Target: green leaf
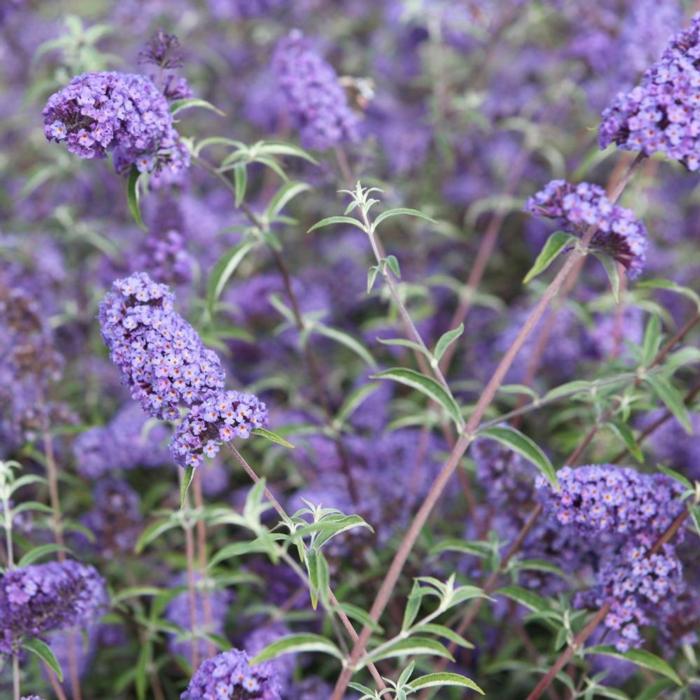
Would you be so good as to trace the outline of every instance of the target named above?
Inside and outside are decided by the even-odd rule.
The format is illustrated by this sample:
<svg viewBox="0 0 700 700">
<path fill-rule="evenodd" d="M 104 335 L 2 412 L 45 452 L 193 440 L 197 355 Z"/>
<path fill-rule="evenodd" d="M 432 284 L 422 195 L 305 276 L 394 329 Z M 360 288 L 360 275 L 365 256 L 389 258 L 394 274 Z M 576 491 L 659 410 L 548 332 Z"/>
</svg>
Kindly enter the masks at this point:
<svg viewBox="0 0 700 700">
<path fill-rule="evenodd" d="M 186 99 L 175 100 L 170 103 L 170 112 L 173 116 L 184 110 L 194 108 L 200 108 L 212 111 L 221 116 L 226 116 L 225 112 L 224 112 L 212 104 L 205 100 L 200 98 L 184 98 Z"/>
<path fill-rule="evenodd" d="M 441 405 L 460 429 L 463 424 L 460 408 L 453 396 L 434 380 L 412 369 L 398 368 L 393 368 L 375 375 L 371 378 L 392 380 L 410 387 L 422 393 Z"/>
<path fill-rule="evenodd" d="M 189 488 L 194 478 L 195 472 L 195 467 L 186 467 L 182 475 L 182 479 L 180 485 L 180 509 L 184 508 L 186 501 Z"/>
<path fill-rule="evenodd" d="M 458 327 L 443 334 L 437 342 L 433 353 L 435 360 L 435 366 L 439 363 L 445 352 L 453 342 L 460 338 L 464 330 L 464 325 L 462 322 Z"/>
<path fill-rule="evenodd" d="M 679 294 L 688 298 L 695 304 L 696 308 L 700 310 L 700 297 L 695 290 L 688 287 L 682 286 L 672 281 L 664 279 L 651 279 L 635 283 L 637 288 L 664 289 Z"/>
<path fill-rule="evenodd" d="M 350 619 L 355 620 L 362 624 L 364 626 L 370 627 L 375 633 L 381 633 L 383 630 L 381 626 L 369 616 L 369 614 L 361 607 L 345 602 L 339 602 L 338 605 L 333 608 L 333 610 L 338 609 L 342 610 Z"/>
<path fill-rule="evenodd" d="M 246 194 L 248 177 L 247 176 L 247 163 L 237 163 L 234 167 L 234 182 L 235 202 L 235 206 L 238 207 L 243 203 Z"/>
<path fill-rule="evenodd" d="M 484 696 L 484 692 L 478 685 L 468 678 L 459 674 L 448 672 L 434 673 L 425 675 L 411 681 L 410 685 L 413 690 L 420 690 L 433 687 L 440 687 L 447 686 L 467 688 L 475 691 Z"/>
<path fill-rule="evenodd" d="M 257 538 L 247 542 L 235 542 L 225 546 L 218 551 L 211 559 L 209 563 L 209 567 L 213 567 L 225 560 L 249 554 L 258 553 L 271 553 L 274 548 L 274 541 L 264 538 Z"/>
<path fill-rule="evenodd" d="M 27 552 L 18 562 L 17 566 L 22 567 L 27 566 L 50 554 L 57 552 L 67 552 L 71 551 L 67 547 L 55 544 L 46 544 L 34 548 Z"/>
<path fill-rule="evenodd" d="M 33 639 L 23 642 L 22 647 L 39 657 L 43 662 L 53 670 L 60 681 L 63 681 L 63 675 L 61 667 L 52 650 L 46 643 L 39 639 Z"/>
<path fill-rule="evenodd" d="M 370 267 L 368 271 L 367 282 L 367 286 L 366 293 L 370 294 L 375 283 L 376 278 L 380 271 L 380 265 L 375 265 Z"/>
<path fill-rule="evenodd" d="M 366 363 L 372 368 L 376 368 L 377 364 L 367 349 L 358 341 L 350 335 L 344 332 L 320 323 L 315 323 L 312 327 L 312 331 L 318 334 L 322 335 L 343 345 L 354 352 Z"/>
<path fill-rule="evenodd" d="M 309 233 L 320 228 L 332 225 L 352 225 L 364 231 L 364 226 L 360 221 L 354 218 L 346 216 L 333 216 L 322 219 L 306 231 Z"/>
<path fill-rule="evenodd" d="M 404 631 L 411 627 L 419 611 L 423 597 L 422 588 L 418 582 L 414 580 L 413 586 L 405 607 L 401 630 Z"/>
<path fill-rule="evenodd" d="M 558 231 L 551 234 L 540 252 L 533 265 L 523 280 L 523 284 L 527 284 L 533 279 L 546 270 L 554 261 L 566 247 L 576 240 L 576 237 L 563 231 Z"/>
<path fill-rule="evenodd" d="M 361 667 L 370 662 L 374 663 L 381 660 L 398 657 L 424 655 L 435 656 L 454 660 L 448 649 L 444 645 L 437 641 L 426 637 L 410 637 L 412 638 L 403 639 L 387 645 L 377 651 L 369 653 L 362 662 Z"/>
<path fill-rule="evenodd" d="M 252 434 L 257 436 L 262 437 L 274 443 L 289 449 L 294 449 L 295 446 L 289 442 L 279 435 L 275 433 L 264 428 L 257 428 L 252 430 Z"/>
<path fill-rule="evenodd" d="M 652 653 L 643 649 L 633 649 L 623 653 L 616 650 L 613 646 L 599 645 L 584 649 L 586 655 L 595 654 L 599 654 L 629 661 L 664 676 L 668 678 L 681 687 L 683 682 L 674 669 L 664 660 Z"/>
<path fill-rule="evenodd" d="M 139 537 L 134 547 L 134 551 L 137 553 L 141 553 L 145 547 L 156 539 L 161 535 L 169 530 L 174 528 L 177 526 L 177 522 L 173 518 L 168 518 L 164 520 L 159 520 L 146 527 Z"/>
<path fill-rule="evenodd" d="M 132 166 L 127 182 L 127 202 L 129 210 L 136 223 L 142 230 L 147 230 L 141 214 L 140 203 L 140 188 L 141 174 L 135 166 Z"/>
<path fill-rule="evenodd" d="M 425 623 L 414 628 L 413 632 L 425 634 L 426 633 L 445 638 L 451 642 L 463 648 L 470 649 L 474 648 L 474 645 L 465 639 L 455 631 L 443 625 L 430 623 Z"/>
<path fill-rule="evenodd" d="M 663 465 L 658 465 L 658 470 L 665 474 L 679 483 L 686 489 L 691 492 L 694 490 L 694 486 L 690 480 L 682 474 L 678 472 Z"/>
<path fill-rule="evenodd" d="M 377 216 L 373 223 L 373 227 L 376 229 L 381 223 L 390 218 L 398 216 L 409 216 L 422 219 L 432 223 L 438 223 L 429 216 L 418 210 L 410 208 L 395 208 L 383 212 Z"/>
<path fill-rule="evenodd" d="M 313 652 L 317 652 L 327 654 L 342 660 L 343 656 L 340 650 L 331 642 L 326 638 L 320 635 L 314 634 L 296 634 L 279 639 L 269 645 L 253 658 L 250 662 L 252 666 L 288 653 Z"/>
<path fill-rule="evenodd" d="M 545 598 L 534 592 L 514 585 L 501 588 L 495 591 L 494 595 L 502 595 L 511 599 L 536 612 L 543 612 L 550 609 L 549 603 Z"/>
<path fill-rule="evenodd" d="M 646 368 L 651 364 L 658 352 L 662 341 L 661 326 L 660 319 L 656 314 L 652 314 L 649 319 L 646 326 L 642 347 L 642 363 Z"/>
<path fill-rule="evenodd" d="M 466 541 L 458 539 L 447 539 L 440 542 L 431 550 L 431 554 L 437 554 L 444 552 L 453 551 L 482 558 L 486 558 L 491 556 L 493 552 L 493 548 L 486 543 L 479 541 Z"/>
<path fill-rule="evenodd" d="M 398 280 L 401 278 L 401 274 L 399 262 L 395 255 L 390 255 L 384 258 L 384 262 Z"/>
<path fill-rule="evenodd" d="M 429 351 L 417 342 L 402 338 L 391 338 L 387 339 L 381 338 L 377 338 L 378 342 L 384 345 L 393 346 L 405 347 L 422 354 L 432 361 L 432 357 L 429 352 Z"/>
<path fill-rule="evenodd" d="M 549 459 L 539 446 L 530 438 L 514 428 L 503 426 L 497 426 L 479 431 L 478 436 L 488 437 L 497 441 L 513 450 L 535 465 L 547 479 L 553 487 L 557 488 L 558 484 L 555 470 Z"/>
<path fill-rule="evenodd" d="M 162 591 L 162 589 L 151 586 L 137 586 L 124 589 L 114 596 L 111 601 L 113 607 L 129 599 L 134 598 L 148 596 L 158 596 Z"/>
<path fill-rule="evenodd" d="M 313 164 L 318 165 L 318 161 L 306 151 L 301 148 L 291 144 L 272 142 L 264 142 L 258 147 L 258 152 L 263 154 L 285 156 L 291 156 L 301 158 Z"/>
<path fill-rule="evenodd" d="M 248 253 L 255 248 L 255 242 L 245 241 L 232 247 L 219 258 L 210 275 L 207 284 L 207 307 L 211 315 L 215 306 L 228 281 Z"/>
<path fill-rule="evenodd" d="M 618 262 L 609 255 L 600 251 L 594 251 L 594 255 L 600 260 L 607 274 L 611 289 L 611 292 L 616 303 L 620 303 L 620 290 L 621 286 L 620 271 Z"/>
<path fill-rule="evenodd" d="M 378 385 L 375 381 L 361 385 L 350 393 L 343 402 L 334 419 L 334 423 L 341 427 L 362 403 L 377 389 Z"/>
<path fill-rule="evenodd" d="M 649 384 L 656 396 L 665 404 L 668 409 L 683 427 L 688 434 L 692 436 L 693 430 L 687 408 L 685 405 L 683 396 L 678 390 L 669 380 L 662 376 L 649 374 L 645 377 L 645 381 Z"/>
<path fill-rule="evenodd" d="M 619 421 L 613 422 L 612 421 L 605 424 L 623 443 L 627 449 L 634 457 L 638 462 L 643 463 L 644 457 L 642 452 L 636 440 L 632 431 L 628 425 Z"/>
<path fill-rule="evenodd" d="M 275 219 L 285 206 L 300 194 L 311 189 L 310 185 L 300 182 L 289 181 L 283 184 L 270 201 L 266 209 L 266 217 L 270 220 Z"/>
</svg>

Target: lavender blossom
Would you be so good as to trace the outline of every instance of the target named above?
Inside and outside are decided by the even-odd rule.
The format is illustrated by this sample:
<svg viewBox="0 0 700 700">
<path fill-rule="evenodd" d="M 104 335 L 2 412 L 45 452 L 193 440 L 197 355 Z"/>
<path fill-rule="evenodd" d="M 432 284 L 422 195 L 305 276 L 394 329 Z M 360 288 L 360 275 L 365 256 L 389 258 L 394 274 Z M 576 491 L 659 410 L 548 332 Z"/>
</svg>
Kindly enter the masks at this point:
<svg viewBox="0 0 700 700">
<path fill-rule="evenodd" d="M 288 109 L 300 131 L 303 146 L 323 150 L 346 143 L 357 141 L 357 118 L 348 105 L 347 98 L 334 70 L 312 47 L 299 31 L 294 31 L 277 44 L 273 59 L 273 70 L 276 74 L 280 89 L 286 100 Z"/>
<path fill-rule="evenodd" d="M 172 229 L 164 232 L 152 232 L 144 239 L 142 247 L 134 262 L 134 268 L 141 270 L 146 270 L 155 282 L 171 285 L 185 284 L 191 281 L 196 263 L 185 247 L 185 238 L 177 231 Z"/>
<path fill-rule="evenodd" d="M 679 497 L 682 488 L 675 481 L 663 474 L 642 474 L 631 468 L 611 465 L 590 465 L 575 468 L 565 467 L 558 472 L 559 488 L 555 490 L 541 477 L 537 477 L 537 488 L 545 509 L 560 525 L 573 528 L 584 537 L 596 535 L 604 539 L 621 535 L 625 537 L 644 532 L 659 535 L 663 533 L 684 507 Z"/>
<path fill-rule="evenodd" d="M 283 623 L 271 623 L 257 628 L 245 638 L 244 649 L 249 656 L 254 657 L 269 645 L 279 639 L 291 634 L 290 630 Z M 297 654 L 285 654 L 276 658 L 270 662 L 278 679 L 284 688 L 288 687 L 291 683 L 293 675 L 297 665 Z"/>
<path fill-rule="evenodd" d="M 180 423 L 172 439 L 170 448 L 174 460 L 182 466 L 196 467 L 201 464 L 204 456 L 211 458 L 217 454 L 221 445 L 231 441 L 236 437 L 248 438 L 252 430 L 264 426 L 267 422 L 267 408 L 255 395 L 231 391 L 226 391 L 205 398 L 201 403 L 194 406 Z"/>
<path fill-rule="evenodd" d="M 166 98 L 151 80 L 145 76 L 115 72 L 84 73 L 74 77 L 68 85 L 50 97 L 43 111 L 45 136 L 50 141 L 65 142 L 69 151 L 84 159 L 105 158 L 109 153 L 113 154 L 114 166 L 118 173 L 127 173 L 134 164 L 140 172 L 158 173 L 161 169 L 188 165 L 188 157 L 181 150 L 179 137 L 174 127 Z"/>
<path fill-rule="evenodd" d="M 192 678 L 185 692 L 180 696 L 182 700 L 208 700 L 230 698 L 238 698 L 242 700 L 281 700 L 283 690 L 270 662 L 264 662 L 253 667 L 249 666 L 249 658 L 246 653 L 237 649 L 232 649 L 203 662 Z"/>
<path fill-rule="evenodd" d="M 109 349 L 112 361 L 119 367 L 134 399 L 138 401 L 146 412 L 158 418 L 173 419 L 179 416 L 178 408 L 183 405 L 190 406 L 223 389 L 224 375 L 220 360 L 213 351 L 205 348 L 195 330 L 173 310 L 174 297 L 166 286 L 154 283 L 145 273 L 136 273 L 127 278 L 117 280 L 100 305 L 100 321 L 103 337 Z"/>
<path fill-rule="evenodd" d="M 603 623 L 613 632 L 613 640 L 617 649 L 622 652 L 641 645 L 642 640 L 639 628 L 672 613 L 673 601 L 686 589 L 682 577 L 682 566 L 672 545 L 665 545 L 660 553 L 650 554 L 650 544 L 643 538 L 634 538 L 623 547 L 619 555 L 610 559 L 601 567 L 596 587 L 578 596 L 576 601 L 579 605 L 600 606 L 607 602 L 612 605 Z"/>
<path fill-rule="evenodd" d="M 625 267 L 630 278 L 636 278 L 644 268 L 648 244 L 646 228 L 643 223 L 636 218 L 633 212 L 609 201 L 604 191 L 600 186 L 584 182 L 577 185 L 561 180 L 553 180 L 542 190 L 528 200 L 526 210 L 535 215 L 555 219 L 565 230 L 581 235 L 590 227 L 595 227 L 596 231 L 591 241 L 591 246 L 608 254 Z"/>
<path fill-rule="evenodd" d="M 612 142 L 624 150 L 638 151 L 646 155 L 662 152 L 672 159 L 680 161 L 689 171 L 696 171 L 700 166 L 700 75 L 698 60 L 700 56 L 700 14 L 692 19 L 690 26 L 674 36 L 659 60 L 647 70 L 640 84 L 628 93 L 619 93 L 610 106 L 604 110 L 599 135 L 600 147 L 605 148 Z"/>
<path fill-rule="evenodd" d="M 8 571 L 0 581 L 0 653 L 11 653 L 24 637 L 37 637 L 53 630 L 76 626 L 83 627 L 96 619 L 106 604 L 107 598 L 105 582 L 94 567 L 68 560 L 62 563 L 54 562 L 29 566 Z"/>
</svg>

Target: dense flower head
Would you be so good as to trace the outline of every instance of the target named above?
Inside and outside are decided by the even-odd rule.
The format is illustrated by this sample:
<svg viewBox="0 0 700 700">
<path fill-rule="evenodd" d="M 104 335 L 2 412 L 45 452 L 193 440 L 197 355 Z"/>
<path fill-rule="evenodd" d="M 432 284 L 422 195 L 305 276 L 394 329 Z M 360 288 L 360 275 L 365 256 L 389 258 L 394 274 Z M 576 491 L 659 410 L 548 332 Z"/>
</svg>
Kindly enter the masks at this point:
<svg viewBox="0 0 700 700">
<path fill-rule="evenodd" d="M 267 407 L 255 395 L 234 391 L 224 391 L 207 397 L 191 409 L 178 426 L 171 443 L 171 453 L 176 462 L 183 466 L 200 466 L 204 456 L 211 458 L 217 454 L 222 444 L 229 442 L 238 437 L 247 439 L 253 429 L 263 427 L 267 422 Z"/>
<path fill-rule="evenodd" d="M 610 202 L 601 186 L 584 182 L 575 184 L 562 180 L 552 180 L 542 190 L 528 200 L 526 208 L 529 212 L 538 216 L 554 219 L 565 229 L 571 232 L 581 234 L 591 227 L 595 227 L 596 231 L 591 242 L 591 246 L 607 253 L 626 268 L 630 277 L 635 279 L 641 272 L 645 263 L 648 244 L 646 228 L 642 222 L 638 220 L 632 211 Z"/>
<path fill-rule="evenodd" d="M 357 118 L 349 107 L 346 95 L 333 68 L 315 51 L 308 40 L 298 31 L 293 31 L 278 43 L 273 58 L 273 68 L 288 108 L 301 134 L 302 143 L 307 147 L 322 150 L 357 140 Z"/>
<path fill-rule="evenodd" d="M 625 150 L 639 151 L 648 156 L 660 151 L 672 159 L 680 161 L 692 172 L 700 168 L 700 47 L 700 15 L 696 15 L 688 28 L 675 35 L 659 60 L 647 70 L 640 84 L 629 92 L 620 92 L 609 107 L 603 111 L 599 137 L 602 149 L 613 143 Z"/>
<path fill-rule="evenodd" d="M 152 468 L 164 465 L 171 462 L 166 444 L 170 434 L 166 426 L 161 424 L 148 425 L 148 418 L 138 406 L 130 402 L 121 408 L 108 424 L 91 428 L 77 436 L 73 445 L 73 450 L 77 469 L 81 476 L 95 480 L 119 470 L 131 470 L 139 467 Z"/>
<path fill-rule="evenodd" d="M 598 535 L 602 538 L 620 536 L 628 537 L 636 533 L 662 534 L 684 507 L 679 497 L 681 489 L 677 482 L 664 474 L 642 474 L 631 468 L 605 464 L 584 466 L 575 468 L 565 467 L 558 472 L 559 488 L 554 489 L 540 476 L 537 480 L 539 495 L 548 513 L 562 526 L 573 528 L 583 536 Z"/>
<path fill-rule="evenodd" d="M 10 653 L 13 645 L 23 637 L 37 637 L 53 630 L 76 626 L 83 626 L 95 620 L 107 603 L 106 584 L 95 568 L 68 559 L 67 561 L 32 565 L 7 571 L 0 581 L 0 653 Z"/>
<path fill-rule="evenodd" d="M 264 662 L 251 667 L 246 653 L 237 649 L 231 649 L 212 658 L 205 660 L 196 671 L 187 688 L 181 695 L 181 700 L 228 700 L 232 698 L 239 700 L 279 700 L 283 698 L 281 686 L 270 663 Z"/>
<path fill-rule="evenodd" d="M 92 72 L 75 76 L 69 84 L 50 97 L 43 111 L 45 136 L 51 141 L 65 142 L 69 151 L 85 159 L 104 158 L 112 152 L 116 171 L 124 174 L 134 165 L 142 172 L 157 172 L 165 165 L 169 168 L 174 159 L 182 165 L 183 156 L 179 137 L 174 127 L 166 98 L 150 78 L 141 75 L 116 72 Z"/>
<path fill-rule="evenodd" d="M 639 626 L 659 621 L 673 612 L 674 600 L 686 590 L 682 575 L 682 566 L 672 545 L 665 545 L 661 551 L 651 555 L 649 542 L 644 537 L 633 538 L 624 546 L 619 554 L 605 562 L 598 573 L 596 586 L 578 597 L 577 604 L 600 606 L 607 602 L 612 605 L 603 623 L 613 632 L 613 640 L 618 650 L 624 652 L 630 648 L 640 646 L 642 641 Z"/>
<path fill-rule="evenodd" d="M 183 405 L 190 406 L 223 389 L 224 373 L 219 359 L 213 351 L 205 348 L 196 332 L 173 308 L 173 296 L 167 286 L 153 282 L 146 273 L 135 273 L 129 277 L 115 281 L 112 288 L 101 303 L 99 316 L 103 338 L 109 349 L 111 358 L 120 370 L 133 398 L 138 401 L 146 412 L 155 417 L 169 419 L 178 418 L 178 408 Z"/>
<path fill-rule="evenodd" d="M 471 454 L 476 466 L 477 482 L 487 490 L 489 502 L 505 505 L 525 502 L 530 498 L 533 478 L 533 474 L 528 468 L 521 456 L 494 440 L 478 438 L 472 447 Z"/>
</svg>

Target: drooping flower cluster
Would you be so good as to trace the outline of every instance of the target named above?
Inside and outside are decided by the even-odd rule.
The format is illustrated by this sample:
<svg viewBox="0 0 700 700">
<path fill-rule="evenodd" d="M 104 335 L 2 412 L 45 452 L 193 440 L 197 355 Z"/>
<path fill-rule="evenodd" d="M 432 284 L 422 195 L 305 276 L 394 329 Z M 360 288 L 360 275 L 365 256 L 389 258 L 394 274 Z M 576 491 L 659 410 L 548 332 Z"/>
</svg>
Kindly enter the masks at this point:
<svg viewBox="0 0 700 700">
<path fill-rule="evenodd" d="M 632 211 L 610 202 L 603 189 L 597 185 L 584 182 L 575 185 L 564 180 L 552 180 L 542 190 L 528 200 L 526 210 L 535 215 L 555 219 L 564 229 L 573 233 L 582 234 L 590 227 L 595 227 L 596 231 L 591 241 L 591 246 L 608 254 L 625 267 L 630 278 L 635 278 L 642 272 L 645 263 L 648 244 L 646 228 L 642 222 L 638 220 Z"/>
<path fill-rule="evenodd" d="M 232 391 L 226 391 L 208 397 L 192 408 L 179 424 L 171 443 L 171 453 L 176 462 L 184 466 L 196 467 L 200 465 L 204 455 L 210 458 L 218 453 L 221 444 L 229 442 L 237 437 L 247 438 L 253 429 L 261 427 L 267 423 L 267 410 L 264 404 L 253 395 Z"/>
<path fill-rule="evenodd" d="M 584 536 L 629 536 L 642 532 L 661 535 L 684 508 L 679 498 L 680 488 L 677 482 L 662 474 L 642 474 L 631 468 L 608 465 L 590 465 L 576 468 L 565 467 L 557 473 L 560 486 L 557 490 L 552 489 L 542 477 L 538 477 L 537 487 L 545 508 L 562 526 L 571 526 Z"/>
<path fill-rule="evenodd" d="M 165 285 L 154 283 L 145 273 L 136 273 L 127 278 L 115 281 L 111 290 L 101 303 L 99 316 L 103 338 L 109 349 L 112 361 L 119 367 L 134 399 L 138 401 L 146 412 L 157 418 L 174 419 L 179 415 L 178 408 L 183 405 L 190 406 L 223 389 L 224 375 L 220 360 L 213 351 L 205 348 L 196 332 L 173 308 L 173 295 Z"/>
<path fill-rule="evenodd" d="M 253 667 L 249 666 L 249 657 L 245 652 L 235 649 L 231 649 L 203 662 L 197 670 L 186 689 L 181 696 L 181 700 L 215 700 L 233 698 L 240 700 L 279 700 L 283 697 L 281 686 L 270 663 L 264 662 Z"/>
<path fill-rule="evenodd" d="M 688 28 L 675 35 L 659 60 L 646 71 L 641 83 L 628 93 L 619 93 L 610 106 L 603 112 L 599 135 L 600 144 L 603 149 L 612 143 L 625 150 L 638 151 L 648 156 L 659 151 L 682 163 L 691 171 L 696 171 L 700 166 L 700 49 L 700 15 L 696 15 Z"/>
<path fill-rule="evenodd" d="M 638 625 L 648 625 L 653 621 L 662 620 L 665 614 L 673 611 L 675 599 L 684 592 L 685 586 L 682 575 L 682 566 L 672 545 L 665 545 L 662 551 L 652 554 L 646 537 L 634 537 L 626 544 L 618 555 L 606 561 L 600 569 L 595 587 L 579 596 L 578 604 L 599 607 L 608 601 L 612 606 L 603 623 L 613 632 L 613 640 L 618 650 L 623 652 L 640 645 L 642 640 Z"/>
<path fill-rule="evenodd" d="M 313 49 L 309 41 L 298 31 L 294 31 L 277 44 L 273 58 L 273 70 L 276 75 L 280 89 L 286 101 L 287 107 L 301 133 L 302 144 L 307 147 L 322 150 L 357 140 L 357 118 L 349 107 L 346 95 L 333 68 Z"/>
<path fill-rule="evenodd" d="M 217 589 L 204 592 L 199 589 L 203 583 L 200 576 L 196 574 L 195 587 L 195 630 L 192 630 L 191 599 L 188 591 L 184 590 L 169 601 L 165 611 L 165 619 L 187 631 L 180 634 L 169 635 L 168 646 L 170 652 L 191 659 L 193 644 L 197 645 L 199 657 L 204 657 L 208 655 L 208 643 L 204 635 L 216 635 L 223 636 L 228 611 L 232 601 L 232 596 L 229 591 Z M 187 575 L 182 575 L 175 579 L 175 586 L 187 586 Z M 207 598 L 207 605 L 211 613 L 211 619 L 207 626 L 205 615 L 205 594 Z"/>
<path fill-rule="evenodd" d="M 160 424 L 149 426 L 148 419 L 137 406 L 129 401 L 114 417 L 108 424 L 91 428 L 77 436 L 73 444 L 73 448 L 77 470 L 84 477 L 95 480 L 119 470 L 130 470 L 138 467 L 153 468 L 169 463 L 169 453 L 166 446 L 169 435 L 167 428 Z"/>
<path fill-rule="evenodd" d="M 50 97 L 43 111 L 45 136 L 51 141 L 65 142 L 69 151 L 85 159 L 104 158 L 111 152 L 116 171 L 124 175 L 134 164 L 140 172 L 157 173 L 164 169 L 179 170 L 188 166 L 189 158 L 174 127 L 166 98 L 150 79 L 141 75 L 116 72 L 93 72 L 75 76 L 69 84 Z"/>
<path fill-rule="evenodd" d="M 94 568 L 71 560 L 33 565 L 11 570 L 0 579 L 0 653 L 10 653 L 23 637 L 39 637 L 52 630 L 76 626 L 82 627 L 95 620 L 107 602 L 105 582 Z"/>
</svg>

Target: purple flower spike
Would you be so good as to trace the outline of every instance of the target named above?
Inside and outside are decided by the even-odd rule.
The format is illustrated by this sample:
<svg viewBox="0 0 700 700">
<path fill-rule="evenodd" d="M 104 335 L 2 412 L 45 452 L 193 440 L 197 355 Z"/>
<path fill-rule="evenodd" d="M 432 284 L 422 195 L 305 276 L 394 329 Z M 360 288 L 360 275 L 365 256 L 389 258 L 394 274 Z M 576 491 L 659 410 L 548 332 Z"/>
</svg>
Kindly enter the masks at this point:
<svg viewBox="0 0 700 700">
<path fill-rule="evenodd" d="M 600 186 L 584 182 L 577 185 L 561 180 L 553 180 L 542 190 L 528 200 L 526 210 L 537 216 L 555 219 L 559 225 L 570 232 L 582 234 L 591 226 L 595 226 L 597 230 L 591 242 L 591 246 L 607 253 L 625 267 L 630 278 L 636 278 L 642 271 L 645 264 L 648 244 L 646 228 L 642 222 L 638 220 L 632 211 L 612 203 Z"/>
<path fill-rule="evenodd" d="M 299 31 L 293 31 L 279 42 L 273 56 L 273 68 L 289 110 L 301 134 L 301 140 L 305 147 L 322 150 L 357 140 L 357 118 L 348 105 L 347 98 L 334 70 L 311 46 Z"/>
<path fill-rule="evenodd" d="M 282 700 L 282 689 L 271 662 L 264 662 L 253 667 L 249 666 L 249 657 L 245 652 L 235 649 L 231 649 L 203 662 L 197 670 L 186 689 L 181 696 L 181 700 L 208 700 L 230 698 L 237 698 L 241 700 Z"/>
<path fill-rule="evenodd" d="M 640 84 L 628 93 L 620 92 L 610 106 L 603 111 L 599 135 L 600 147 L 605 148 L 612 142 L 623 150 L 638 151 L 648 156 L 660 151 L 672 159 L 680 161 L 689 171 L 697 171 L 700 167 L 700 14 L 694 17 L 689 27 L 675 35 L 662 55 L 661 59 L 647 70 Z"/>
<path fill-rule="evenodd" d="M 171 443 L 171 453 L 176 462 L 186 467 L 197 467 L 202 463 L 203 455 L 210 458 L 217 454 L 222 444 L 229 442 L 238 437 L 247 439 L 253 429 L 264 426 L 267 422 L 267 410 L 265 404 L 252 394 L 240 393 L 236 391 L 227 391 L 206 398 L 202 403 L 194 406 L 179 425 Z"/>
<path fill-rule="evenodd" d="M 212 350 L 205 348 L 195 330 L 173 310 L 174 297 L 167 286 L 155 283 L 144 273 L 135 273 L 129 277 L 115 282 L 111 291 L 101 302 L 99 316 L 103 338 L 110 351 L 111 360 L 119 367 L 134 399 L 138 401 L 146 412 L 155 417 L 167 419 L 177 419 L 180 405 L 190 406 L 223 389 L 224 374 L 219 358 Z"/>
</svg>

